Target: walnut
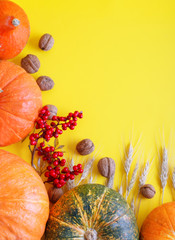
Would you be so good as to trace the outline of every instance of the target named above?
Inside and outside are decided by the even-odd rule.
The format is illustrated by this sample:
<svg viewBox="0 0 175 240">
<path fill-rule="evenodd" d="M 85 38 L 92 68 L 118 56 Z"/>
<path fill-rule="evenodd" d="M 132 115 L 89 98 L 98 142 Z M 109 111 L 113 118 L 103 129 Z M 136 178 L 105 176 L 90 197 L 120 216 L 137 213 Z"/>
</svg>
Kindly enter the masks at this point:
<svg viewBox="0 0 175 240">
<path fill-rule="evenodd" d="M 48 191 L 49 199 L 51 203 L 56 203 L 63 194 L 64 194 L 62 189 L 61 188 L 51 187 Z"/>
<path fill-rule="evenodd" d="M 153 198 L 156 192 L 155 187 L 150 184 L 146 184 L 142 186 L 141 185 L 140 192 L 144 197 L 149 199 Z"/>
<path fill-rule="evenodd" d="M 115 173 L 115 161 L 111 158 L 106 157 L 101 159 L 100 159 L 98 163 L 98 169 L 101 175 L 107 178 L 108 178 L 112 177 Z"/>
<path fill-rule="evenodd" d="M 81 141 L 77 144 L 76 148 L 79 154 L 83 155 L 87 155 L 93 152 L 95 148 L 94 143 L 89 139 L 85 139 Z"/>
<path fill-rule="evenodd" d="M 40 49 L 45 50 L 43 51 L 47 51 L 49 50 L 53 47 L 54 43 L 54 38 L 49 34 L 45 34 L 40 38 L 39 45 Z"/>
<path fill-rule="evenodd" d="M 46 76 L 40 76 L 36 81 L 42 91 L 44 91 L 51 90 L 54 86 L 54 82 L 50 77 Z"/>
<path fill-rule="evenodd" d="M 37 56 L 30 54 L 29 54 L 21 60 L 21 64 L 22 68 L 23 68 L 27 71 L 25 72 L 31 73 L 35 73 L 39 70 L 40 66 L 40 62 Z"/>
</svg>

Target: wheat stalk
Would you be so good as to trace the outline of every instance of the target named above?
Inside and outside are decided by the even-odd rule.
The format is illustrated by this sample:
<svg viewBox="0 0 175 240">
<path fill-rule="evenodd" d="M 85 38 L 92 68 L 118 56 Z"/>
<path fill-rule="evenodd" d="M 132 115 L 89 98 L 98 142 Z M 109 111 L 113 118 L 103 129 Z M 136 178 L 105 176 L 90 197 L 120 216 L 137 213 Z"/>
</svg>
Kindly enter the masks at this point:
<svg viewBox="0 0 175 240">
<path fill-rule="evenodd" d="M 168 176 L 168 153 L 166 148 L 164 147 L 162 154 L 161 170 L 160 178 L 162 189 L 162 203 L 163 205 L 164 191 L 167 184 Z"/>
<path fill-rule="evenodd" d="M 138 161 L 137 163 L 134 170 L 133 171 L 131 179 L 127 188 L 125 200 L 126 198 L 126 201 L 131 191 L 134 186 L 136 179 L 139 166 Z"/>
<path fill-rule="evenodd" d="M 123 188 L 122 183 L 119 190 L 120 191 L 118 191 L 120 195 L 123 195 Z"/>
<path fill-rule="evenodd" d="M 79 185 L 80 184 L 82 180 L 83 180 L 88 176 L 89 172 L 92 167 L 93 163 L 95 159 L 94 156 L 93 158 L 88 160 L 85 165 L 84 168 L 84 170 L 78 183 L 76 184 Z"/>
<path fill-rule="evenodd" d="M 175 188 L 175 166 L 174 169 L 172 176 L 172 183 L 174 190 Z"/>
<path fill-rule="evenodd" d="M 135 205 L 134 204 L 135 202 L 134 197 L 131 202 L 131 208 L 133 211 L 134 213 L 135 211 Z"/>
<path fill-rule="evenodd" d="M 133 154 L 134 150 L 132 144 L 130 143 L 128 151 L 124 165 L 124 169 L 126 174 L 126 190 L 127 192 L 128 182 L 128 177 L 130 170 L 133 159 Z"/>
<path fill-rule="evenodd" d="M 136 202 L 138 201 L 140 192 L 140 188 L 146 183 L 146 181 L 149 171 L 150 167 L 150 163 L 148 160 L 146 163 L 143 171 L 139 178 L 139 189 Z M 140 198 L 138 205 L 136 213 L 136 219 L 138 216 L 139 210 L 140 208 L 141 200 Z"/>
</svg>

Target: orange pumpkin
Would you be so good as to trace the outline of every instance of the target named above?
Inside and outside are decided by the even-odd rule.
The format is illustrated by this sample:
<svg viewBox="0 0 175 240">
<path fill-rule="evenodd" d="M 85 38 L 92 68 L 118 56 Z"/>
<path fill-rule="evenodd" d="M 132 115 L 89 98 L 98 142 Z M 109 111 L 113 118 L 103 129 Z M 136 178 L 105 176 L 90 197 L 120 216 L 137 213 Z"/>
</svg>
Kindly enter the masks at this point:
<svg viewBox="0 0 175 240">
<path fill-rule="evenodd" d="M 13 63 L 4 60 L 0 62 L 0 146 L 6 146 L 17 142 L 23 139 L 32 129 L 34 125 L 34 122 L 38 115 L 39 110 L 42 107 L 41 92 L 35 80 L 32 76 L 25 72 L 25 70 L 18 66 Z"/>
<path fill-rule="evenodd" d="M 30 33 L 30 26 L 29 21 L 26 14 L 23 9 L 16 4 L 10 1 L 6 1 L 2 0 L 0 2 L 0 59 L 10 59 L 16 56 L 22 51 L 26 44 L 28 40 Z"/>
<path fill-rule="evenodd" d="M 148 216 L 145 220 L 142 226 L 140 234 L 140 240 L 162 240 L 175 239 L 175 202 L 171 202 L 162 205 L 154 209 Z"/>
<path fill-rule="evenodd" d="M 49 213 L 49 202 L 47 193 L 44 184 L 39 176 L 30 165 L 16 155 L 10 153 L 0 149 L 0 164 L 1 168 L 0 179 L 0 240 L 40 240 L 44 232 L 46 223 Z"/>
</svg>

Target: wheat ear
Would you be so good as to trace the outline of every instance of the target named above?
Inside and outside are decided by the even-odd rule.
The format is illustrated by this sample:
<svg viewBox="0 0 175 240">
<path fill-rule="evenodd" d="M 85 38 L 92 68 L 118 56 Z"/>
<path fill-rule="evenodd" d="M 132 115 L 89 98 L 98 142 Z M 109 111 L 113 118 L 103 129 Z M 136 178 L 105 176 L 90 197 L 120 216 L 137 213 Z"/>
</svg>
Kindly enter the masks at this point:
<svg viewBox="0 0 175 240">
<path fill-rule="evenodd" d="M 84 170 L 78 183 L 77 184 L 78 186 L 81 182 L 81 181 L 85 179 L 88 175 L 92 167 L 93 163 L 95 159 L 94 156 L 93 158 L 88 160 L 85 165 L 84 168 Z"/>
<path fill-rule="evenodd" d="M 68 180 L 67 183 L 67 189 L 69 190 L 75 187 L 75 183 L 74 180 Z M 70 171 L 73 171 L 74 161 L 73 157 L 70 162 L 69 167 Z"/>
<path fill-rule="evenodd" d="M 166 148 L 164 147 L 162 154 L 161 170 L 160 178 L 162 189 L 162 205 L 163 203 L 164 195 L 164 191 L 167 184 L 168 176 L 168 153 Z"/>
<path fill-rule="evenodd" d="M 133 159 L 133 154 L 134 150 L 132 144 L 130 143 L 128 151 L 124 165 L 125 172 L 126 174 L 126 191 L 127 193 L 128 181 L 128 177 L 130 170 Z"/>
<path fill-rule="evenodd" d="M 134 186 L 136 179 L 139 166 L 138 161 L 137 163 L 134 170 L 133 171 L 131 179 L 127 188 L 125 200 L 126 198 L 126 201 L 131 191 Z"/>
</svg>

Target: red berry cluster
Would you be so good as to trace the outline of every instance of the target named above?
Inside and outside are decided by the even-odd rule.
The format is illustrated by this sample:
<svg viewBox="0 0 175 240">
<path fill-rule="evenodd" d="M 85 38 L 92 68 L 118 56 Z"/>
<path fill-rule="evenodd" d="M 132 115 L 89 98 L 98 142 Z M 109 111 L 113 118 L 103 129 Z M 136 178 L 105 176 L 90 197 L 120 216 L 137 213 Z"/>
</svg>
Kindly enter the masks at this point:
<svg viewBox="0 0 175 240">
<path fill-rule="evenodd" d="M 80 164 L 73 166 L 73 171 L 70 171 L 68 167 L 65 167 L 66 161 L 63 157 L 64 153 L 52 146 L 46 146 L 46 142 L 48 142 L 52 138 L 58 138 L 62 134 L 64 130 L 70 129 L 73 130 L 77 124 L 78 118 L 83 118 L 83 113 L 76 111 L 73 113 L 69 113 L 67 117 L 53 116 L 49 124 L 48 119 L 50 113 L 47 106 L 46 106 L 41 109 L 39 114 L 39 118 L 37 119 L 35 128 L 40 130 L 38 133 L 32 133 L 29 138 L 30 140 L 30 145 L 34 146 L 33 152 L 37 151 L 39 156 L 42 157 L 42 161 L 47 161 L 48 166 L 45 172 L 45 177 L 47 178 L 47 182 L 53 183 L 55 187 L 60 188 L 65 185 L 67 180 L 73 180 L 76 175 L 83 173 L 82 165 Z M 40 138 L 43 140 L 39 143 Z M 61 167 L 64 167 L 62 170 Z"/>
</svg>

